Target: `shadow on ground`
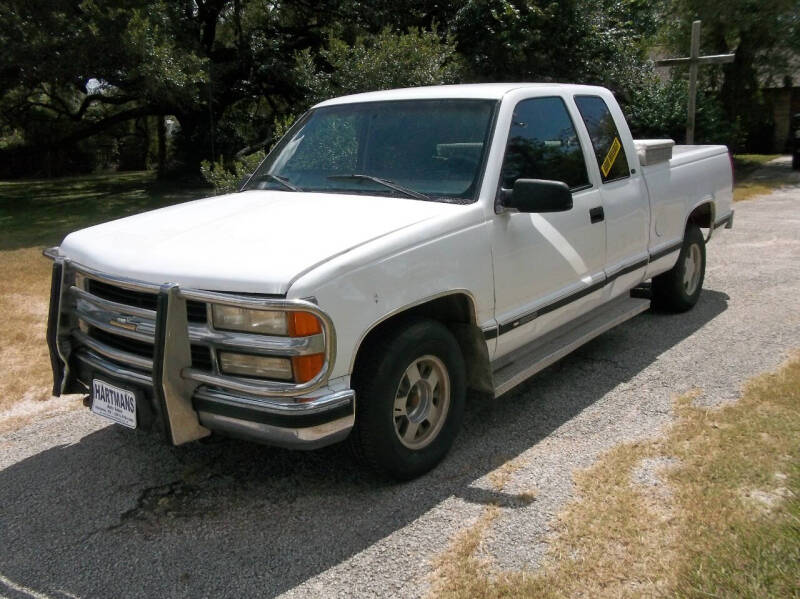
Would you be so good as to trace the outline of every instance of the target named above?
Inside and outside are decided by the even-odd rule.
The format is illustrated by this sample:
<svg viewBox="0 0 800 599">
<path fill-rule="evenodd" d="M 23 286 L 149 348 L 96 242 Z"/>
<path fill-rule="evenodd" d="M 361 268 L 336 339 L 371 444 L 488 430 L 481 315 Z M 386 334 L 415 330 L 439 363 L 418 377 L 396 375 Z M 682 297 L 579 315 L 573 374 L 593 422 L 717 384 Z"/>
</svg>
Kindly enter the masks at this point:
<svg viewBox="0 0 800 599">
<path fill-rule="evenodd" d="M 654 364 L 660 355 L 691 335 L 726 309 L 728 296 L 708 289 L 692 312 L 675 316 L 648 312 L 607 333 L 540 374 L 497 402 L 471 401 L 463 430 L 449 458 L 431 473 L 407 484 L 395 484 L 364 473 L 341 445 L 309 453 L 283 451 L 234 441 L 169 448 L 150 438 L 112 425 L 87 436 L 74 445 L 55 447 L 0 471 L 0 573 L 8 581 L 57 596 L 274 596 L 309 579 L 411 523 L 451 495 L 471 502 L 516 505 L 514 497 L 482 490 L 471 484 L 506 460 L 527 450 L 613 389 Z M 4 587 L 0 576 L 0 595 L 14 589 Z"/>
</svg>

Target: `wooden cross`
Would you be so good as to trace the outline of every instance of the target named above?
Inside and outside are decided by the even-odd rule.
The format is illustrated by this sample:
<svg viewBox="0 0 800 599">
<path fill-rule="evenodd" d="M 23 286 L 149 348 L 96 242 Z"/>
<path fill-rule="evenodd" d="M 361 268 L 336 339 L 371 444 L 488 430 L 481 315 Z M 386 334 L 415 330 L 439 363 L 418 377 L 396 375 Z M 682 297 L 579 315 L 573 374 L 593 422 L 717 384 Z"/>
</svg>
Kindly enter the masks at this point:
<svg viewBox="0 0 800 599">
<path fill-rule="evenodd" d="M 698 65 L 730 63 L 734 61 L 735 53 L 704 56 L 699 56 L 701 20 L 695 20 L 692 24 L 690 57 L 666 59 L 655 61 L 655 66 L 678 66 L 688 64 L 690 68 L 687 123 L 686 132 L 686 144 L 690 145 L 694 143 L 697 79 Z"/>
</svg>

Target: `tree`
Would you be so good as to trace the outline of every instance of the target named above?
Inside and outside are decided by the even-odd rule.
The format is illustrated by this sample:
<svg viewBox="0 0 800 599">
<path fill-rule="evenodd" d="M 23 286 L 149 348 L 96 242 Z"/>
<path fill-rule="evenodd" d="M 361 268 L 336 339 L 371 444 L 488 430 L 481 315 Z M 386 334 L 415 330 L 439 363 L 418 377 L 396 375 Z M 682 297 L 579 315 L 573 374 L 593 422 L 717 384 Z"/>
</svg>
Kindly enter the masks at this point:
<svg viewBox="0 0 800 599">
<path fill-rule="evenodd" d="M 130 120 L 155 115 L 174 115 L 180 125 L 179 154 L 189 168 L 195 168 L 202 157 L 231 151 L 231 147 L 241 143 L 235 128 L 223 127 L 220 139 L 214 134 L 230 108 L 246 114 L 267 113 L 253 125 L 252 137 L 264 137 L 274 116 L 298 98 L 300 92 L 290 77 L 296 50 L 319 47 L 324 39 L 322 30 L 330 20 L 345 18 L 337 1 L 331 0 L 309 3 L 304 0 L 276 4 L 255 0 L 83 0 L 9 0 L 0 6 L 0 43 L 4 49 L 0 71 L 0 107 L 4 123 L 17 123 L 24 136 L 24 152 L 37 153 L 71 145 Z M 46 123 L 44 135 L 37 134 L 33 123 Z M 21 148 L 4 148 L 5 155 Z"/>
<path fill-rule="evenodd" d="M 312 104 L 331 97 L 368 91 L 395 88 L 457 83 L 463 76 L 463 66 L 453 43 L 447 39 L 443 41 L 436 31 L 425 31 L 413 29 L 401 34 L 394 33 L 388 28 L 384 28 L 379 34 L 359 36 L 351 45 L 335 37 L 330 37 L 326 45 L 315 55 L 308 49 L 298 52 L 295 58 L 294 76 L 297 82 L 305 91 L 306 103 Z"/>
<path fill-rule="evenodd" d="M 462 81 L 511 80 L 577 81 L 609 85 L 625 100 L 645 69 L 643 43 L 653 25 L 652 10 L 646 0 L 469 0 L 460 3 L 437 0 L 317 0 L 287 0 L 281 3 L 258 0 L 5 0 L 0 6 L 0 149 L 0 165 L 21 164 L 23 172 L 31 172 L 42 156 L 58 156 L 53 171 L 75 169 L 74 158 L 103 135 L 114 140 L 132 129 L 156 135 L 166 114 L 180 126 L 174 142 L 175 156 L 188 171 L 196 171 L 202 159 L 227 159 L 263 148 L 274 136 L 274 122 L 320 98 L 340 93 L 393 86 Z M 163 143 L 156 155 L 166 156 Z"/>
<path fill-rule="evenodd" d="M 706 87 L 717 95 L 728 121 L 734 124 L 735 128 L 731 144 L 741 149 L 746 145 L 759 151 L 759 138 L 770 129 L 771 117 L 760 91 L 763 83 L 785 74 L 791 58 L 800 52 L 800 0 L 729 0 L 722 11 L 719 4 L 703 0 L 672 0 L 663 15 L 661 35 L 666 46 L 672 51 L 686 53 L 691 22 L 696 19 L 702 20 L 701 53 L 720 53 L 735 52 L 736 58 L 732 64 L 704 68 L 702 75 Z"/>
<path fill-rule="evenodd" d="M 645 138 L 671 138 L 677 140 L 682 139 L 685 133 L 688 90 L 686 82 L 676 77 L 664 82 L 653 77 L 642 81 L 633 91 L 631 100 L 624 108 L 625 115 L 634 137 Z M 697 98 L 697 105 L 695 139 L 696 143 L 727 143 L 733 147 L 738 143 L 736 126 L 726 118 L 720 102 L 716 94 L 707 90 L 699 90 Z"/>
<path fill-rule="evenodd" d="M 653 31 L 652 11 L 647 4 L 638 0 L 619 1 L 601 0 L 526 1 L 516 0 L 469 0 L 459 9 L 449 29 L 456 40 L 459 53 L 464 57 L 474 79 L 479 81 L 500 80 L 575 82 L 606 85 L 625 96 L 641 77 L 641 71 L 646 69 L 643 39 Z"/>
<path fill-rule="evenodd" d="M 376 35 L 360 35 L 351 45 L 336 37 L 330 37 L 325 46 L 315 53 L 308 49 L 297 52 L 292 77 L 303 91 L 303 99 L 295 105 L 296 113 L 275 121 L 271 138 L 244 148 L 238 152 L 233 160 L 203 161 L 201 170 L 203 176 L 220 193 L 234 190 L 244 175 L 251 172 L 265 155 L 264 148 L 279 139 L 288 129 L 295 116 L 311 105 L 334 96 L 384 89 L 453 83 L 460 79 L 462 66 L 452 43 L 441 40 L 437 33 L 412 29 L 406 33 L 396 34 L 386 28 Z"/>
</svg>

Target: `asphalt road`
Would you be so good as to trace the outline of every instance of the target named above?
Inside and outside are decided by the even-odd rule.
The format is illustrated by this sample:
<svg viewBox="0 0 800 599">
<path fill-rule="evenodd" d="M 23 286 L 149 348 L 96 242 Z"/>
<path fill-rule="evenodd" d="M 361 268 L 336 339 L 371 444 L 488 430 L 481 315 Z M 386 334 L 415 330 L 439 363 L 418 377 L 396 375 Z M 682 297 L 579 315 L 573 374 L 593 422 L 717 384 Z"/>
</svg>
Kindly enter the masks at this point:
<svg viewBox="0 0 800 599">
<path fill-rule="evenodd" d="M 485 553 L 501 567 L 533 567 L 546 550 L 549 522 L 571 495 L 571 470 L 590 464 L 601 451 L 621 441 L 654 435 L 670 420 L 672 396 L 692 388 L 703 390 L 698 401 L 715 405 L 735 398 L 745 378 L 777 366 L 800 341 L 800 187 L 736 206 L 735 229 L 718 233 L 709 245 L 706 290 L 695 310 L 683 315 L 644 314 L 593 341 L 497 402 L 470 402 L 463 430 L 449 458 L 433 472 L 413 482 L 395 485 L 363 473 L 341 446 L 302 454 L 231 441 L 171 448 L 81 411 L 45 419 L 0 438 L 0 597 L 131 597 L 418 596 L 427 593 L 432 559 L 491 502 L 503 508 L 491 532 Z M 519 466 L 502 492 L 494 490 L 488 474 L 510 458 Z M 533 503 L 518 502 L 515 494 L 535 488 L 539 495 Z"/>
</svg>

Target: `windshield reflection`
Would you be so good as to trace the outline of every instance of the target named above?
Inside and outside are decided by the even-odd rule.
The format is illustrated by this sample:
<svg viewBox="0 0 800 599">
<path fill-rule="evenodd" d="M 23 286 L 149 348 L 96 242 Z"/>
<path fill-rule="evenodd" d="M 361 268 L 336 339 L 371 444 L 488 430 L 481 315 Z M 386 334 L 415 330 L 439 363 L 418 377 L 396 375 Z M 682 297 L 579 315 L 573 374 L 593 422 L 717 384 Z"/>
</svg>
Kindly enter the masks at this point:
<svg viewBox="0 0 800 599">
<path fill-rule="evenodd" d="M 397 196 L 423 200 L 470 202 L 475 199 L 496 100 L 458 100 L 448 99 L 381 102 L 335 105 L 312 110 L 296 123 L 260 166 L 244 189 L 273 189 Z"/>
</svg>

